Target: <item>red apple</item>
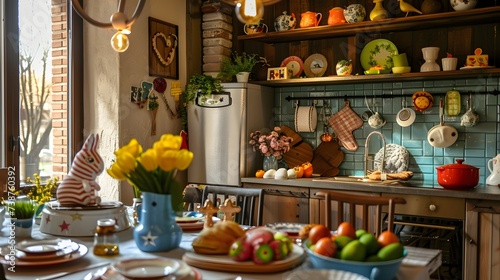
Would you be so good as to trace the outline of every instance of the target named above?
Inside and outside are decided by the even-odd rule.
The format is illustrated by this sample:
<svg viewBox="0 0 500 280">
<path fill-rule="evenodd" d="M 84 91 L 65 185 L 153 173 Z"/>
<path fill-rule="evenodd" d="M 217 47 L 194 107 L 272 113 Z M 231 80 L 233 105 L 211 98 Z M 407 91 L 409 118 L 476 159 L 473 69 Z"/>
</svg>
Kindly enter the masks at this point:
<svg viewBox="0 0 500 280">
<path fill-rule="evenodd" d="M 250 259 L 251 259 L 253 251 L 253 247 L 250 243 L 246 242 L 245 238 L 241 238 L 237 240 L 231 245 L 229 252 L 229 254 L 234 260 L 239 261 L 246 261 Z"/>
<path fill-rule="evenodd" d="M 246 237 L 247 242 L 251 244 L 255 247 L 256 246 L 260 244 L 267 244 L 274 240 L 274 234 L 270 230 L 263 228 L 257 228 L 247 232 Z"/>
</svg>

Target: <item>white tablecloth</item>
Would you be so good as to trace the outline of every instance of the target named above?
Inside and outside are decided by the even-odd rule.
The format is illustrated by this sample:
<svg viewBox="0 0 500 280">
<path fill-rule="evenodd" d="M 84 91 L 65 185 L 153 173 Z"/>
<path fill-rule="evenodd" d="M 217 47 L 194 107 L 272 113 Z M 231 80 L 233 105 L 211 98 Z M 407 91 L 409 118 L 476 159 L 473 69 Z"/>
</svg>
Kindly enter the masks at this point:
<svg viewBox="0 0 500 280">
<path fill-rule="evenodd" d="M 16 267 L 14 272 L 7 271 L 8 266 L 3 266 L 6 273 L 7 279 L 18 280 L 33 280 L 37 277 L 44 276 L 63 271 L 69 271 L 78 270 L 87 267 L 92 264 L 107 262 L 112 263 L 120 260 L 133 258 L 156 257 L 160 256 L 177 259 L 182 259 L 182 255 L 188 250 L 192 249 L 191 243 L 198 233 L 194 232 L 184 232 L 180 248 L 166 252 L 152 253 L 143 252 L 138 249 L 132 237 L 133 230 L 130 228 L 118 233 L 120 240 L 120 255 L 113 257 L 106 257 L 96 256 L 92 253 L 93 243 L 93 237 L 70 237 L 75 241 L 85 245 L 89 248 L 89 252 L 82 258 L 78 260 L 58 265 L 41 267 Z M 195 268 L 201 272 L 204 280 L 224 280 L 235 279 L 238 275 L 244 280 L 271 280 L 284 279 L 292 272 L 291 270 L 273 274 L 252 274 L 238 273 L 240 274 L 213 271 Z M 411 280 L 424 280 L 429 279 L 424 266 L 408 266 L 402 265 L 398 274 L 398 279 Z M 96 272 L 98 268 L 75 273 L 58 279 L 67 279 L 69 280 L 82 279 L 91 272 Z M 52 239 L 57 237 L 39 232 L 38 226 L 34 226 L 32 234 L 32 239 Z M 9 230 L 4 226 L 1 233 L 0 241 L 0 245 L 4 245 L 8 244 Z M 307 269 L 309 265 L 307 261 L 294 270 Z"/>
</svg>

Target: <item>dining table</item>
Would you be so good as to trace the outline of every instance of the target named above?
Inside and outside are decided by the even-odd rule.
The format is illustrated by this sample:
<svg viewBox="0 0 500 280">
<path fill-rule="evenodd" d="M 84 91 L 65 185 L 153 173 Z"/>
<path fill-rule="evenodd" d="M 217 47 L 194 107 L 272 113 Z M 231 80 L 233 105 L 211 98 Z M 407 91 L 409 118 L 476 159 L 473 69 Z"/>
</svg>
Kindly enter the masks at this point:
<svg viewBox="0 0 500 280">
<path fill-rule="evenodd" d="M 181 242 L 179 247 L 166 252 L 143 252 L 137 246 L 133 237 L 133 227 L 117 232 L 119 240 L 119 254 L 115 256 L 98 256 L 93 253 L 94 238 L 90 236 L 78 237 L 56 236 L 40 232 L 39 226 L 35 224 L 32 229 L 31 240 L 35 241 L 44 240 L 52 240 L 58 238 L 69 238 L 75 242 L 85 245 L 89 250 L 84 255 L 74 260 L 60 264 L 47 262 L 40 266 L 17 266 L 13 268 L 4 262 L 3 267 L 7 279 L 20 280 L 75 279 L 99 279 L 98 275 L 110 267 L 114 263 L 125 260 L 134 259 L 156 258 L 161 257 L 180 261 L 185 253 L 193 251 L 192 242 L 199 234 L 201 230 L 184 231 Z M 243 273 L 213 270 L 208 268 L 192 267 L 197 274 L 199 279 L 220 280 L 246 280 L 287 279 L 293 272 L 312 268 L 306 255 L 304 261 L 299 265 L 287 270 L 271 273 Z M 414 280 L 424 280 L 429 279 L 428 272 L 424 264 L 402 263 L 397 275 L 397 279 Z M 0 238 L 0 246 L 5 247 L 9 245 L 10 235 L 9 222 L 7 218 L 3 225 Z M 16 240 L 17 244 L 22 240 Z"/>
</svg>

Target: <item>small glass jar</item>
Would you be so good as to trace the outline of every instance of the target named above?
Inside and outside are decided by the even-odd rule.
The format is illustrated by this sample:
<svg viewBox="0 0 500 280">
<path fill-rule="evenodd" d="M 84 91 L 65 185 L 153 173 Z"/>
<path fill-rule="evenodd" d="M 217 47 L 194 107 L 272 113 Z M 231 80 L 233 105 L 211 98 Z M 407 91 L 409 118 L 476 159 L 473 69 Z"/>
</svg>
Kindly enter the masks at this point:
<svg viewBox="0 0 500 280">
<path fill-rule="evenodd" d="M 141 208 L 142 200 L 141 198 L 133 198 L 133 206 L 132 204 L 133 212 L 133 222 L 132 220 L 133 226 L 135 226 L 139 224 Z"/>
<path fill-rule="evenodd" d="M 114 219 L 99 219 L 97 222 L 96 232 L 94 238 L 94 247 L 93 251 L 95 255 L 102 256 L 113 256 L 119 254 L 119 241 L 118 237 L 115 232 L 116 224 Z"/>
</svg>

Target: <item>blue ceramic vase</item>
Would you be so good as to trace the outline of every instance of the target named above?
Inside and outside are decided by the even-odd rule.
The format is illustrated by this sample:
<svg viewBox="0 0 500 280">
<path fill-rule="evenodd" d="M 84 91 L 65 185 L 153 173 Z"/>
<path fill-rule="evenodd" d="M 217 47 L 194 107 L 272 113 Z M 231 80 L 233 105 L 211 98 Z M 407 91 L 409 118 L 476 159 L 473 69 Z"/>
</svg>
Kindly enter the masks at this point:
<svg viewBox="0 0 500 280">
<path fill-rule="evenodd" d="M 176 222 L 175 219 L 175 213 L 172 208 L 171 195 L 158 194 L 154 193 L 144 192 L 141 207 L 141 213 L 139 223 L 135 228 L 133 234 L 136 245 L 141 250 L 147 252 L 153 252 L 168 251 L 179 247 L 182 235 L 182 230 Z"/>
</svg>

